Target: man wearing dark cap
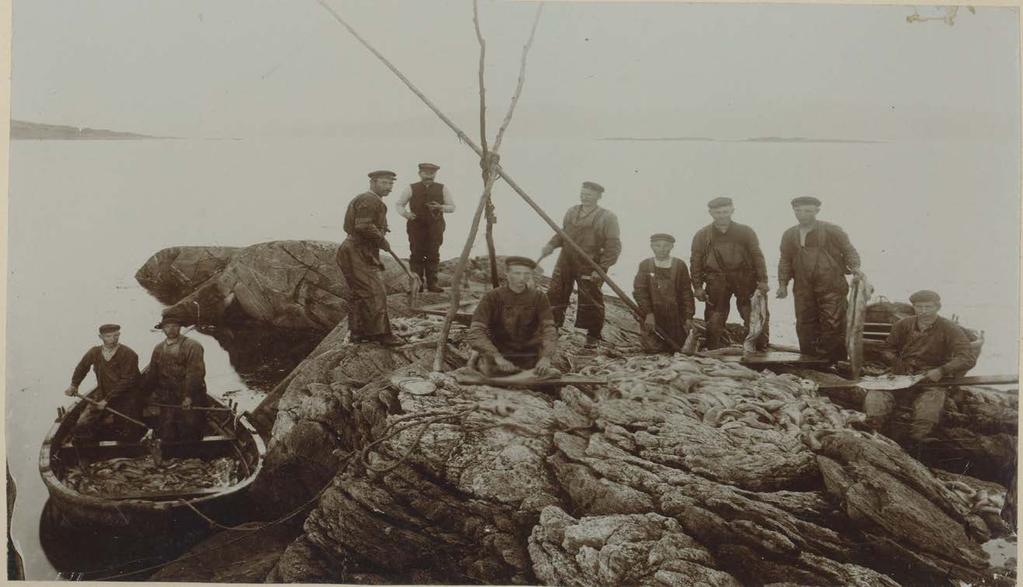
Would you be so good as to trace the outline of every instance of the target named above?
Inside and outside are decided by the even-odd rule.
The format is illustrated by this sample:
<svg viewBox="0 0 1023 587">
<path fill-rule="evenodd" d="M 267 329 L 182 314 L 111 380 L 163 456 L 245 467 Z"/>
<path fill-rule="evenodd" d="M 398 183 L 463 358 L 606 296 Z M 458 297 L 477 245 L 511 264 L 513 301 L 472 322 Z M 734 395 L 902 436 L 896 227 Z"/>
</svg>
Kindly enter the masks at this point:
<svg viewBox="0 0 1023 587">
<path fill-rule="evenodd" d="M 924 289 L 909 297 L 916 314 L 894 323 L 883 352 L 884 359 L 892 366 L 892 373 L 899 375 L 922 375 L 927 381 L 936 382 L 942 379 L 953 379 L 961 377 L 975 366 L 976 358 L 971 349 L 969 340 L 960 326 L 937 314 L 941 307 L 939 294 Z M 863 402 L 868 425 L 879 431 L 884 429 L 896 404 L 911 404 L 913 414 L 907 437 L 911 443 L 918 443 L 926 437 L 938 422 L 945 403 L 946 391 L 941 387 L 916 386 L 902 391 L 869 390 Z"/>
<path fill-rule="evenodd" d="M 846 359 L 845 332 L 848 285 L 845 275 L 850 273 L 861 278 L 859 255 L 846 233 L 838 225 L 817 220 L 821 202 L 816 197 L 796 197 L 791 203 L 798 225 L 787 230 L 781 239 L 777 297 L 782 299 L 788 296 L 788 282 L 794 279 L 794 299 L 797 333 L 801 353 L 820 356 L 838 361 Z"/>
<path fill-rule="evenodd" d="M 560 328 L 563 324 L 568 304 L 574 285 L 578 285 L 578 304 L 575 326 L 587 330 L 587 346 L 595 346 L 601 335 L 604 323 L 604 301 L 601 289 L 603 282 L 599 274 L 569 246 L 564 246 L 563 239 L 558 233 L 543 247 L 542 256 L 549 256 L 556 248 L 563 247 L 552 275 L 548 293 L 556 326 Z M 585 181 L 582 185 L 580 196 L 581 204 L 570 208 L 566 213 L 563 222 L 563 231 L 606 273 L 617 260 L 621 252 L 620 232 L 617 217 L 611 212 L 597 205 L 605 189 L 595 182 Z"/>
<path fill-rule="evenodd" d="M 551 361 L 557 350 L 558 335 L 554 326 L 551 308 L 547 295 L 536 289 L 527 287 L 537 264 L 529 258 L 512 256 L 506 258 L 506 284 L 485 293 L 474 313 L 467 338 L 472 348 L 480 354 L 479 369 L 488 376 L 512 374 L 522 369 L 533 369 L 536 374 L 541 376 L 552 372 Z"/>
<path fill-rule="evenodd" d="M 206 406 L 208 402 L 205 380 L 204 349 L 200 343 L 183 335 L 181 331 L 182 320 L 168 314 L 154 327 L 163 331 L 166 339 L 155 346 L 145 377 L 145 387 L 151 393 L 153 401 L 160 404 L 157 434 L 162 441 L 169 442 L 197 441 L 202 439 L 205 422 L 204 412 L 189 408 Z"/>
<path fill-rule="evenodd" d="M 389 171 L 370 172 L 370 190 L 355 197 L 347 207 L 343 226 L 347 236 L 337 251 L 336 260 L 345 278 L 349 292 L 348 320 L 352 343 L 376 342 L 388 346 L 399 346 L 405 342 L 393 335 L 387 312 L 387 292 L 382 276 L 385 267 L 379 258 L 379 250 L 390 251 L 390 246 L 384 235 L 388 232 L 386 216 L 387 208 L 382 199 L 392 191 L 396 173 Z"/>
<path fill-rule="evenodd" d="M 695 310 L 694 296 L 688 269 L 684 261 L 670 255 L 676 239 L 671 234 L 659 233 L 650 236 L 650 246 L 655 256 L 642 261 L 635 277 L 633 294 L 639 308 L 639 313 L 643 318 L 641 343 L 646 352 L 664 352 L 672 349 L 654 333 L 658 332 L 670 340 L 679 348 L 683 346 L 689 331 L 693 328 L 693 317 Z"/>
<path fill-rule="evenodd" d="M 120 326 L 115 324 L 105 324 L 99 327 L 99 334 L 102 344 L 89 349 L 82 358 L 73 372 L 71 384 L 64 392 L 69 396 L 78 395 L 80 386 L 90 369 L 94 372 L 98 388 L 90 397 L 100 403 L 87 405 L 79 417 L 74 432 L 75 440 L 81 442 L 91 442 L 97 439 L 97 427 L 107 406 L 126 415 L 138 418 L 142 410 L 142 398 L 140 394 L 138 356 L 132 349 L 119 343 Z M 110 435 L 117 437 L 131 432 L 119 418 L 110 428 Z"/>
<path fill-rule="evenodd" d="M 752 297 L 757 289 L 767 294 L 769 287 L 765 259 L 754 231 L 751 227 L 732 221 L 734 207 L 731 198 L 719 197 L 708 201 L 708 210 L 714 221 L 697 232 L 692 241 L 690 260 L 695 297 L 705 303 L 704 317 L 707 325 L 706 349 L 715 349 L 723 346 L 722 339 L 731 305 L 731 297 L 735 297 L 737 309 L 747 329 L 749 327 Z M 768 330 L 766 325 L 756 344 L 757 350 L 766 350 L 768 343 Z"/>
<path fill-rule="evenodd" d="M 407 219 L 407 229 L 410 247 L 410 270 L 424 280 L 428 291 L 435 292 L 443 291 L 437 284 L 437 273 L 440 260 L 440 249 L 446 224 L 443 215 L 454 212 L 455 206 L 449 190 L 446 186 L 434 181 L 439 166 L 431 163 L 419 163 L 419 174 L 421 181 L 410 185 L 404 190 L 397 202 L 398 213 Z"/>
</svg>

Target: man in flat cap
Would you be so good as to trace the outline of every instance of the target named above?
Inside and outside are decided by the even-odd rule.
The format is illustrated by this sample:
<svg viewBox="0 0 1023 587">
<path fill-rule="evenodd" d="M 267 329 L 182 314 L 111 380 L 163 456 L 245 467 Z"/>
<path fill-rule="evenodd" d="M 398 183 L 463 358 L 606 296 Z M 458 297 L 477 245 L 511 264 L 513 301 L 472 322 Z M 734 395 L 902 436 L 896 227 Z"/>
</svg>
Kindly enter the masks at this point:
<svg viewBox="0 0 1023 587">
<path fill-rule="evenodd" d="M 882 354 L 892 368 L 892 373 L 899 375 L 921 375 L 928 381 L 934 382 L 961 377 L 975 366 L 976 358 L 966 334 L 958 324 L 938 315 L 941 306 L 939 294 L 924 289 L 909 297 L 916 314 L 894 323 Z M 938 422 L 945 403 L 946 391 L 941 387 L 916 386 L 902 391 L 869 390 L 864 400 L 864 408 L 869 426 L 880 432 L 884 429 L 896 404 L 911 404 L 913 416 L 908 433 L 909 443 L 918 443 L 927 436 Z"/>
<path fill-rule="evenodd" d="M 542 376 L 553 372 L 551 361 L 557 350 L 558 336 L 547 295 L 537 289 L 528 287 L 536 265 L 533 260 L 523 257 L 512 256 L 506 258 L 506 284 L 485 293 L 474 313 L 467 338 L 472 348 L 480 354 L 479 369 L 488 376 L 512 374 L 524 369 L 533 369 L 536 374 Z"/>
<path fill-rule="evenodd" d="M 78 396 L 80 386 L 90 369 L 94 372 L 98 388 L 90 397 L 100 403 L 87 405 L 80 415 L 73 433 L 76 442 L 87 443 L 95 441 L 99 437 L 97 428 L 107 406 L 126 415 L 137 418 L 141 416 L 143 399 L 139 383 L 140 377 L 137 354 L 130 348 L 119 343 L 120 326 L 115 324 L 104 324 L 99 327 L 99 337 L 103 344 L 91 348 L 85 353 L 73 372 L 71 384 L 65 391 L 66 396 Z M 114 419 L 108 435 L 118 438 L 139 430 L 129 430 L 121 419 Z"/>
<path fill-rule="evenodd" d="M 552 275 L 548 293 L 556 326 L 559 328 L 563 325 L 568 304 L 574 285 L 578 285 L 578 304 L 575 326 L 587 330 L 586 346 L 594 346 L 601 338 L 605 312 L 601 276 L 572 248 L 564 244 L 561 235 L 555 234 L 542 250 L 542 256 L 547 256 L 558 248 L 562 248 Z M 602 186 L 594 182 L 588 181 L 582 183 L 580 195 L 581 204 L 570 208 L 563 219 L 563 231 L 606 273 L 617 260 L 621 252 L 620 232 L 617 217 L 611 212 L 597 205 L 604 191 Z"/>
<path fill-rule="evenodd" d="M 349 204 L 345 214 L 343 228 L 347 235 L 337 252 L 336 259 L 349 288 L 349 301 L 348 319 L 352 343 L 376 342 L 386 346 L 398 346 L 405 343 L 392 333 L 387 310 L 387 293 L 382 275 L 385 267 L 379 258 L 379 250 L 390 251 L 390 246 L 385 236 L 388 231 L 386 216 L 387 208 L 382 199 L 392 191 L 396 173 L 389 171 L 374 171 L 369 174 L 370 189 L 354 198 Z"/>
<path fill-rule="evenodd" d="M 407 230 L 410 247 L 410 269 L 423 280 L 428 291 L 435 292 L 444 291 L 437 284 L 437 274 L 440 261 L 440 249 L 446 224 L 443 215 L 454 212 L 455 206 L 449 189 L 443 184 L 434 182 L 439 166 L 431 163 L 419 163 L 419 176 L 421 180 L 406 187 L 397 202 L 398 213 L 407 219 Z"/>
<path fill-rule="evenodd" d="M 765 259 L 754 231 L 751 227 L 733 221 L 734 206 L 731 198 L 719 197 L 708 201 L 708 210 L 714 221 L 697 232 L 692 241 L 690 260 L 695 297 L 705 303 L 704 316 L 707 328 L 706 349 L 715 349 L 723 346 L 722 339 L 730 310 L 731 298 L 735 296 L 736 306 L 745 326 L 749 328 L 752 296 L 758 290 L 767 294 L 769 287 Z M 767 325 L 756 343 L 757 350 L 766 350 L 768 343 Z"/>
<path fill-rule="evenodd" d="M 659 233 L 650 236 L 650 245 L 655 257 L 643 260 L 634 279 L 634 298 L 638 305 L 640 314 L 643 318 L 641 343 L 646 352 L 662 352 L 671 350 L 670 346 L 658 337 L 655 331 L 668 338 L 679 348 L 683 346 L 689 332 L 693 327 L 693 316 L 695 312 L 694 296 L 687 263 L 670 255 L 676 239 L 671 234 Z"/>
<path fill-rule="evenodd" d="M 800 353 L 821 356 L 837 362 L 846 358 L 845 335 L 848 283 L 844 275 L 851 274 L 860 279 L 860 258 L 845 231 L 835 224 L 817 220 L 821 203 L 819 199 L 807 196 L 794 198 L 791 203 L 798 225 L 788 229 L 781 238 L 777 298 L 782 299 L 788 296 L 788 282 L 794 279 L 794 300 Z"/>
<path fill-rule="evenodd" d="M 204 412 L 189 408 L 206 406 L 208 402 L 205 374 L 204 349 L 199 342 L 183 335 L 181 331 L 182 320 L 172 315 L 166 315 L 153 327 L 163 331 L 165 339 L 154 347 L 148 369 L 145 375 L 146 388 L 151 394 L 153 401 L 160 404 L 157 435 L 162 441 L 169 442 L 197 441 L 202 439 L 205 422 Z"/>
</svg>

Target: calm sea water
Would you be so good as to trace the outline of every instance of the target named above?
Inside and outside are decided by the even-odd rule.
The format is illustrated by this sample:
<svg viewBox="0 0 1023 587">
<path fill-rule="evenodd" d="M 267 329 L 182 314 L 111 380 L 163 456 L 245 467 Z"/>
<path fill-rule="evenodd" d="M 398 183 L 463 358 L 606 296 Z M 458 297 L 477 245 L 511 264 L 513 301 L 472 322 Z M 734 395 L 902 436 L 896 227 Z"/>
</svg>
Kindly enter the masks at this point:
<svg viewBox="0 0 1023 587">
<path fill-rule="evenodd" d="M 335 139 L 282 141 L 14 142 L 11 157 L 7 402 L 7 452 L 19 493 L 12 527 L 30 579 L 54 579 L 57 571 L 44 555 L 39 538 L 39 518 L 46 496 L 37 468 L 39 446 L 59 407 L 70 403 L 62 393 L 82 352 L 96 341 L 95 326 L 106 321 L 123 324 L 122 342 L 134 348 L 145 362 L 161 335 L 152 330 L 162 307 L 135 284 L 132 274 L 155 251 L 171 245 L 246 245 L 276 239 L 340 240 L 340 223 L 348 199 L 365 189 L 367 170 L 393 168 L 402 183 L 413 181 L 417 162 L 428 159 L 441 165 L 439 179 L 454 191 L 459 210 L 449 217 L 443 257 L 458 255 L 481 187 L 478 163 L 470 151 L 455 140 L 389 141 Z M 757 229 L 773 277 L 781 231 L 794 223 L 787 200 L 796 195 L 815 194 L 825 202 L 821 216 L 847 229 L 879 294 L 903 300 L 915 289 L 930 288 L 942 292 L 945 314 L 957 314 L 965 325 L 986 330 L 987 344 L 975 374 L 1017 372 L 1019 324 L 1019 149 L 1011 143 L 960 142 L 952 143 L 813 144 L 568 141 L 519 142 L 510 136 L 502 165 L 556 220 L 575 202 L 581 180 L 596 180 L 608 188 L 602 204 L 619 214 L 625 250 L 610 275 L 629 292 L 637 263 L 650 254 L 646 238 L 653 232 L 672 232 L 679 240 L 675 253 L 687 260 L 691 235 L 709 220 L 704 203 L 713 196 L 728 195 L 736 199 L 736 219 Z M 497 210 L 496 242 L 499 253 L 537 256 L 552 231 L 508 188 L 500 183 L 494 193 Z M 205 346 L 210 391 L 217 393 L 262 387 L 235 372 L 228 352 L 210 337 L 193 333 Z M 772 334 L 777 342 L 795 343 L 791 300 L 772 302 Z M 401 219 L 391 211 L 392 242 L 399 252 L 408 252 Z M 477 254 L 486 252 L 480 237 Z"/>
</svg>

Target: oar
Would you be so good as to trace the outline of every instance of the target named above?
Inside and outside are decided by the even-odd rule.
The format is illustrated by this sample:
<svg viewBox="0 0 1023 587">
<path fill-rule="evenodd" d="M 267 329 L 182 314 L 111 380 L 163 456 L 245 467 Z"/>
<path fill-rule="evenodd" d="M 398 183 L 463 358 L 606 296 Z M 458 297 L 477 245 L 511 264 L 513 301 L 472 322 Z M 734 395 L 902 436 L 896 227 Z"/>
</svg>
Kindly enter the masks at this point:
<svg viewBox="0 0 1023 587">
<path fill-rule="evenodd" d="M 924 379 L 907 387 L 913 387 L 918 385 L 943 387 L 950 386 L 985 385 L 995 385 L 1018 384 L 1018 375 L 1012 375 L 970 376 L 949 380 L 940 380 L 936 382 L 932 382 Z M 823 389 L 832 389 L 856 387 L 861 381 L 859 380 L 845 380 L 841 381 L 836 381 L 822 382 L 818 384 L 818 388 Z"/>
<path fill-rule="evenodd" d="M 413 275 L 400 258 L 391 249 L 388 251 L 394 259 L 404 271 L 408 277 L 410 283 L 409 302 L 410 306 L 415 307 L 417 304 L 419 294 L 422 288 L 422 284 L 418 275 Z"/>
<path fill-rule="evenodd" d="M 204 407 L 198 406 L 192 406 L 185 408 L 184 406 L 172 404 L 166 404 L 153 402 L 149 405 L 162 408 L 170 408 L 174 409 L 202 411 L 219 412 L 234 412 L 229 408 Z"/>
<path fill-rule="evenodd" d="M 146 429 L 146 433 L 142 439 L 141 443 L 148 446 L 155 463 L 159 466 L 162 462 L 162 453 L 159 439 L 154 439 L 154 429 L 148 425 L 141 421 L 126 415 L 110 407 L 104 406 L 102 408 L 123 419 Z M 93 405 L 99 406 L 101 403 L 76 392 L 75 396 Z"/>
</svg>

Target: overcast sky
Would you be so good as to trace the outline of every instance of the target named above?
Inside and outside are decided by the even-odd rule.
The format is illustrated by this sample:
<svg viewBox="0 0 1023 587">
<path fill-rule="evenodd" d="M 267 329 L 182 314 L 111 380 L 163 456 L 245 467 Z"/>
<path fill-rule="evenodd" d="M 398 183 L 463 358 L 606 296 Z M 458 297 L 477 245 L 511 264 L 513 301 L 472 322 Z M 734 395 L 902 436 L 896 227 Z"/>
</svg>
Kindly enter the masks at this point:
<svg viewBox="0 0 1023 587">
<path fill-rule="evenodd" d="M 953 27 L 940 22 L 906 23 L 912 7 L 840 6 L 547 3 L 532 53 L 520 112 L 509 135 L 573 137 L 629 136 L 689 136 L 736 137 L 774 135 L 886 140 L 983 137 L 1013 139 L 1019 132 L 1018 21 L 1015 8 L 978 8 L 975 15 L 961 9 Z M 312 0 L 15 0 L 14 9 L 12 115 L 17 119 L 187 137 L 329 136 L 368 132 L 397 136 L 438 136 L 448 132 L 403 85 Z M 476 48 L 470 0 L 330 0 L 331 4 L 472 135 L 477 132 Z M 481 1 L 483 30 L 489 42 L 489 94 L 493 123 L 499 122 L 513 88 L 521 46 L 527 35 L 535 4 Z M 920 8 L 920 14 L 938 14 L 935 8 Z"/>
</svg>

